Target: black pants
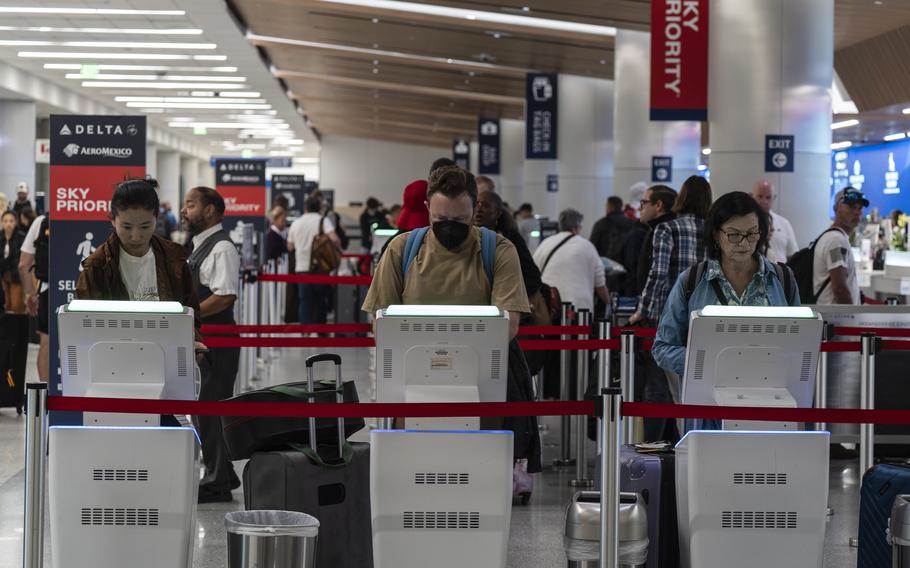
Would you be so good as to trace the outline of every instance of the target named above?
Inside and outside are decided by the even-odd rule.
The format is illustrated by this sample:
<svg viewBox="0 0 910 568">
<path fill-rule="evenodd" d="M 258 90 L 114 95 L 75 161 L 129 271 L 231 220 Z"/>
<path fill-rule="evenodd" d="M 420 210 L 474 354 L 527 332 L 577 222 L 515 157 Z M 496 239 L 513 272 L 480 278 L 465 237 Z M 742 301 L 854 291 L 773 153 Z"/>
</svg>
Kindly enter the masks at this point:
<svg viewBox="0 0 910 568">
<path fill-rule="evenodd" d="M 235 472 L 226 448 L 223 437 L 221 419 L 217 416 L 199 416 L 193 418 L 201 440 L 205 475 L 200 483 L 214 491 L 229 491 L 239 486 L 240 481 Z M 232 397 L 239 366 L 240 348 L 214 348 L 209 351 L 204 361 L 200 362 L 201 382 L 199 401 L 218 401 Z"/>
<path fill-rule="evenodd" d="M 301 324 L 323 324 L 327 323 L 328 302 L 331 286 L 322 284 L 309 284 L 303 283 L 298 285 L 299 318 Z"/>
<path fill-rule="evenodd" d="M 642 351 L 636 354 L 636 399 L 652 403 L 673 403 L 669 385 L 665 372 L 656 363 L 650 351 Z M 650 442 L 663 441 L 674 443 L 679 439 L 676 426 L 676 420 L 663 418 L 644 418 L 644 434 L 645 440 Z"/>
</svg>

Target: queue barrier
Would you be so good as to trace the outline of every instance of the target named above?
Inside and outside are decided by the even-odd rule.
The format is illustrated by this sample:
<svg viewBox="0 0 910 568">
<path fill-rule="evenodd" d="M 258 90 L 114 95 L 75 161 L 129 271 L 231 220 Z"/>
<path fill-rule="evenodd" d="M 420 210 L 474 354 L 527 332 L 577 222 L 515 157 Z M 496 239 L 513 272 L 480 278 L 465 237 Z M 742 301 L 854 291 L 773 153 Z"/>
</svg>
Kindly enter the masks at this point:
<svg viewBox="0 0 910 568">
<path fill-rule="evenodd" d="M 292 334 L 296 333 L 345 334 L 372 333 L 372 324 L 287 324 L 253 325 L 206 324 L 201 327 L 201 333 L 219 335 L 252 334 Z M 591 331 L 590 327 L 582 326 L 521 326 L 519 330 L 519 335 L 589 335 Z"/>
</svg>

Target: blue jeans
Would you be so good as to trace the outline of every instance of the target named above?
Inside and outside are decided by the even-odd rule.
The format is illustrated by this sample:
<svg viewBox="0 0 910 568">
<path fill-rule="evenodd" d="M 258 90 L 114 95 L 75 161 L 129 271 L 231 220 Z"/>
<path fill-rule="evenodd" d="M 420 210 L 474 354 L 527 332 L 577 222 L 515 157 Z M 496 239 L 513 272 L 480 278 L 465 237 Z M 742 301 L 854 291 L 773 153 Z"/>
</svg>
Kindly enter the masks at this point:
<svg viewBox="0 0 910 568">
<path fill-rule="evenodd" d="M 298 313 L 300 324 L 325 324 L 327 320 L 328 305 L 327 305 L 330 286 L 321 284 L 298 284 Z"/>
</svg>

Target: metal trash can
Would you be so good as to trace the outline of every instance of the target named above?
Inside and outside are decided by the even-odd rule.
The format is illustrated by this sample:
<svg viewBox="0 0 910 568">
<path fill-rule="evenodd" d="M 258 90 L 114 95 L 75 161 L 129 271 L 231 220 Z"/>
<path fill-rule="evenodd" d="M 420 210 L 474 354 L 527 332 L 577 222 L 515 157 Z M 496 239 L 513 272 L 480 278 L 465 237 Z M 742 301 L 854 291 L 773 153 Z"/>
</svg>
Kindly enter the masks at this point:
<svg viewBox="0 0 910 568">
<path fill-rule="evenodd" d="M 889 523 L 888 534 L 888 541 L 892 546 L 892 568 L 910 568 L 910 495 L 898 495 L 894 502 Z"/>
<path fill-rule="evenodd" d="M 316 549 L 319 526 L 319 520 L 305 513 L 275 510 L 232 511 L 224 516 L 227 533 L 228 557 L 227 568 L 312 568 L 316 566 Z"/>
<path fill-rule="evenodd" d="M 582 491 L 575 494 L 567 507 L 564 539 L 568 568 L 600 568 L 600 491 Z M 619 527 L 619 563 L 622 568 L 643 568 L 646 564 L 649 540 L 646 508 L 638 493 L 622 492 L 620 496 Z"/>
</svg>

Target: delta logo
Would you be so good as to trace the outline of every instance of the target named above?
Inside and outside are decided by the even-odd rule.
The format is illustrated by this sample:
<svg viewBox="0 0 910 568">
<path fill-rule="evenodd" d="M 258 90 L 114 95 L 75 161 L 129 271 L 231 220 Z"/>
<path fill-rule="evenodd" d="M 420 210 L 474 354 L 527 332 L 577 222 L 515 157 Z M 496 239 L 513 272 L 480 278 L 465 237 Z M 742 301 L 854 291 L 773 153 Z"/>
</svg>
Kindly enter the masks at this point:
<svg viewBox="0 0 910 568">
<path fill-rule="evenodd" d="M 74 135 L 105 135 L 109 136 L 113 135 L 122 136 L 124 132 L 123 128 L 118 124 L 77 124 L 71 129 L 68 124 L 64 124 L 58 134 L 65 136 Z M 126 133 L 131 136 L 136 136 L 139 132 L 139 128 L 134 124 L 130 124 L 126 126 Z"/>
</svg>

